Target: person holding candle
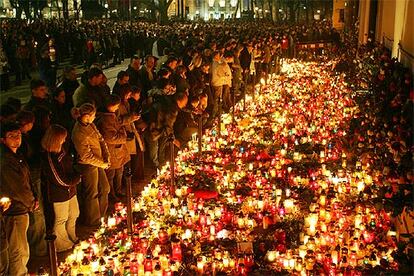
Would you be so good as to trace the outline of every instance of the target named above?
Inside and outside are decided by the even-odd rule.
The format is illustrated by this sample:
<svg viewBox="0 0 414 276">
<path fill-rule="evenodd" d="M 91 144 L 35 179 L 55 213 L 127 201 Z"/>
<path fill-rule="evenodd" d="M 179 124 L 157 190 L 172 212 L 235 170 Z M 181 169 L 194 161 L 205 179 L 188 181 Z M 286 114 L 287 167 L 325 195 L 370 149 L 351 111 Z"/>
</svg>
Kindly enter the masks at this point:
<svg viewBox="0 0 414 276">
<path fill-rule="evenodd" d="M 79 210 L 76 192 L 76 187 L 80 182 L 80 174 L 73 170 L 73 163 L 72 156 L 62 147 L 67 137 L 67 130 L 62 126 L 53 123 L 47 130 L 41 141 L 41 146 L 44 151 L 42 154 L 42 177 L 46 191 L 46 195 L 47 199 L 53 208 L 52 212 L 45 210 L 47 224 L 50 228 L 53 224 L 52 232 L 56 235 L 55 243 L 57 252 L 65 251 L 72 248 L 78 239 L 75 231 L 76 221 L 79 215 Z"/>
<path fill-rule="evenodd" d="M 4 275 L 7 273 L 8 267 L 8 244 L 4 225 L 3 214 L 9 208 L 11 204 L 10 198 L 6 197 L 3 197 L 0 193 L 0 244 L 2 244 L 1 248 L 0 249 L 0 275 Z"/>
<path fill-rule="evenodd" d="M 38 202 L 34 196 L 33 190 L 30 184 L 30 173 L 28 165 L 21 154 L 17 151 L 21 144 L 21 136 L 20 125 L 13 122 L 6 122 L 1 125 L 0 168 L 0 176 L 1 182 L 0 189 L 0 194 L 10 199 L 11 203 L 10 207 L 3 213 L 5 236 L 6 244 L 1 244 L 1 248 L 9 246 L 5 256 L 1 260 L 2 264 L 0 266 L 6 271 L 5 275 L 26 275 L 28 271 L 26 266 L 29 259 L 30 252 L 27 237 L 27 232 L 29 225 L 29 217 L 28 213 L 34 210 L 38 207 Z"/>
<path fill-rule="evenodd" d="M 89 103 L 85 103 L 78 108 L 73 108 L 73 115 L 77 120 L 72 131 L 72 140 L 77 153 L 78 161 L 77 167 L 82 176 L 82 182 L 83 208 L 81 208 L 81 214 L 85 224 L 94 228 L 99 227 L 101 218 L 105 218 L 108 205 L 108 196 L 110 187 L 104 170 L 109 168 L 110 164 L 109 160 L 110 156 L 107 146 L 101 134 L 98 130 L 93 122 L 95 118 L 96 112 L 95 106 Z"/>
</svg>

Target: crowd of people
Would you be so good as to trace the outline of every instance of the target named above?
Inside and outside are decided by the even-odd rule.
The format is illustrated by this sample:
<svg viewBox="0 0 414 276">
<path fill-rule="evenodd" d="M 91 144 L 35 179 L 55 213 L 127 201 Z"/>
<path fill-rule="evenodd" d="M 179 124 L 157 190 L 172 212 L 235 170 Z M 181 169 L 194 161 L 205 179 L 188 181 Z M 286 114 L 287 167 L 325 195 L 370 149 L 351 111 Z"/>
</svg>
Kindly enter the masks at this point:
<svg viewBox="0 0 414 276">
<path fill-rule="evenodd" d="M 32 95 L 30 101 L 22 107 L 18 100 L 11 98 L 1 106 L 1 177 L 0 196 L 7 196 L 11 201 L 2 202 L 2 238 L 0 274 L 23 275 L 27 272 L 26 265 L 30 255 L 46 255 L 46 235 L 55 234 L 57 252 L 69 251 L 79 241 L 75 230 L 77 222 L 93 233 L 106 218 L 109 203 L 125 200 L 124 185 L 130 169 L 133 183 L 142 177 L 144 165 L 156 171 L 166 163 L 172 143 L 177 150 L 183 148 L 197 130 L 201 121 L 203 128 L 210 128 L 220 113 L 230 111 L 236 101 L 246 90 L 270 74 L 279 72 L 280 59 L 293 55 L 291 50 L 295 41 L 305 36 L 307 41 L 323 39 L 338 39 L 334 30 L 325 21 L 311 27 L 299 26 L 278 28 L 253 22 L 238 24 L 231 23 L 175 24 L 168 26 L 140 22 L 82 21 L 56 21 L 17 22 L 2 21 L 2 56 L 19 76 L 16 81 L 30 76 L 30 68 L 39 64 L 40 79 L 32 79 L 30 85 Z M 128 58 L 130 62 L 127 69 L 119 71 L 115 85 L 109 88 L 102 66 L 110 60 L 116 63 Z M 59 83 L 56 78 L 58 61 L 72 54 L 75 63 L 85 63 L 87 69 L 78 81 L 75 66 L 64 68 L 62 79 Z M 40 59 L 37 63 L 37 45 L 39 46 Z"/>
<path fill-rule="evenodd" d="M 135 54 L 142 56 L 150 54 L 158 57 L 162 56 L 165 48 L 169 48 L 171 51 L 181 53 L 189 47 L 197 47 L 200 41 L 204 44 L 210 41 L 215 41 L 218 37 L 219 45 L 233 38 L 240 40 L 245 40 L 249 38 L 257 38 L 254 43 L 265 43 L 269 34 L 277 34 L 272 38 L 280 41 L 282 50 L 292 56 L 295 43 L 300 42 L 323 41 L 334 41 L 339 44 L 339 33 L 331 27 L 330 21 L 318 21 L 310 25 L 276 26 L 270 23 L 256 22 L 190 23 L 173 23 L 167 26 L 144 22 L 122 22 L 103 19 L 101 20 L 85 20 L 81 21 L 71 20 L 36 20 L 32 22 L 11 20 L 1 20 L 0 25 L 0 52 L 2 84 L 1 89 L 6 90 L 10 87 L 9 78 L 10 73 L 15 75 L 15 85 L 20 85 L 22 80 L 31 77 L 31 70 L 38 70 L 48 84 L 53 84 L 56 77 L 56 70 L 60 62 L 67 59 L 71 59 L 71 63 L 79 65 L 84 64 L 87 68 L 96 62 L 108 66 L 119 63 Z"/>
</svg>

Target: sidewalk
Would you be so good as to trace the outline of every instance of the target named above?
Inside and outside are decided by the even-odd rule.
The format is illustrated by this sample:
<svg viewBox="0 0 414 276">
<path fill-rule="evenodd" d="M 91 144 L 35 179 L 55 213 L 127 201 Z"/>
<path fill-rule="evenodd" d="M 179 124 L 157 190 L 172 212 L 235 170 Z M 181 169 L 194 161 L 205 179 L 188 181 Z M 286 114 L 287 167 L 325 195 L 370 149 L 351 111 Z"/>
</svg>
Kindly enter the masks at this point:
<svg viewBox="0 0 414 276">
<path fill-rule="evenodd" d="M 4 103 L 10 97 L 18 98 L 22 101 L 22 105 L 28 102 L 31 96 L 30 85 L 30 80 L 27 79 L 22 81 L 22 85 L 14 86 L 15 76 L 10 76 L 10 83 L 11 87 L 8 91 L 0 93 L 0 105 Z M 115 82 L 117 74 L 120 70 L 126 70 L 129 64 L 129 60 L 124 60 L 124 62 L 119 65 L 102 70 L 108 79 L 108 84 L 111 90 Z M 68 59 L 59 66 L 57 74 L 58 78 L 62 75 L 64 67 L 71 65 Z M 74 65 L 77 71 L 78 77 L 84 70 L 83 65 Z M 31 72 L 31 78 L 39 78 L 39 72 L 40 71 L 36 70 Z"/>
</svg>

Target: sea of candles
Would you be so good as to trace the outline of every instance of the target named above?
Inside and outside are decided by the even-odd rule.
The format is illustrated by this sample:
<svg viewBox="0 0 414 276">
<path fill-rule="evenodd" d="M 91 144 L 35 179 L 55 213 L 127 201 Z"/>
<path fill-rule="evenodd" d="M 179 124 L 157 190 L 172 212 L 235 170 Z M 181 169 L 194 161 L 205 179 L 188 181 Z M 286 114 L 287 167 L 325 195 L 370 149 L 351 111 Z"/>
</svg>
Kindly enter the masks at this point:
<svg viewBox="0 0 414 276">
<path fill-rule="evenodd" d="M 273 75 L 260 85 L 254 100 L 247 96 L 247 110 L 243 112 L 241 103 L 236 106 L 236 124 L 232 124 L 231 115 L 223 115 L 223 130 L 219 138 L 216 129 L 210 130 L 203 138 L 203 154 L 197 153 L 197 141 L 191 141 L 188 149 L 181 150 L 176 159 L 176 185 L 173 192 L 169 186 L 169 165 L 164 166 L 157 178 L 152 181 L 133 202 L 134 226 L 133 235 L 127 235 L 125 227 L 125 208 L 121 203 L 94 236 L 80 243 L 60 267 L 60 273 L 70 275 L 112 272 L 130 275 L 171 275 L 177 271 L 185 271 L 190 275 L 214 275 L 219 272 L 235 275 L 246 275 L 253 270 L 272 271 L 286 271 L 293 274 L 320 273 L 334 275 L 342 271 L 361 271 L 380 266 L 382 270 L 397 271 L 398 264 L 391 255 L 396 249 L 396 234 L 391 228 L 391 214 L 371 203 L 379 196 L 377 191 L 383 184 L 378 181 L 379 174 L 367 160 L 360 160 L 341 143 L 346 138 L 349 122 L 358 108 L 352 99 L 350 89 L 341 77 L 330 73 L 331 63 L 324 64 L 292 62 L 283 64 L 282 75 Z M 242 244 L 251 244 L 246 249 Z"/>
</svg>

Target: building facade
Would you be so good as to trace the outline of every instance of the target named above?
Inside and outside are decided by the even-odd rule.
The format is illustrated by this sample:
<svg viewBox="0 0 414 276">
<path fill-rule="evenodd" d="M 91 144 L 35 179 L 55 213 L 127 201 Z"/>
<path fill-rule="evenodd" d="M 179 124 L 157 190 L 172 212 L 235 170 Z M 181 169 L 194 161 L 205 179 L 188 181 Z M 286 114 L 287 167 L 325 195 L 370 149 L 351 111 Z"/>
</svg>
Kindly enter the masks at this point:
<svg viewBox="0 0 414 276">
<path fill-rule="evenodd" d="M 414 16 L 414 0 L 378 0 L 374 1 L 366 0 L 360 0 L 359 7 L 359 41 L 362 45 L 370 40 L 374 40 L 383 44 L 392 51 L 392 57 L 396 58 L 409 68 L 414 72 L 414 24 L 412 23 Z"/>
</svg>

